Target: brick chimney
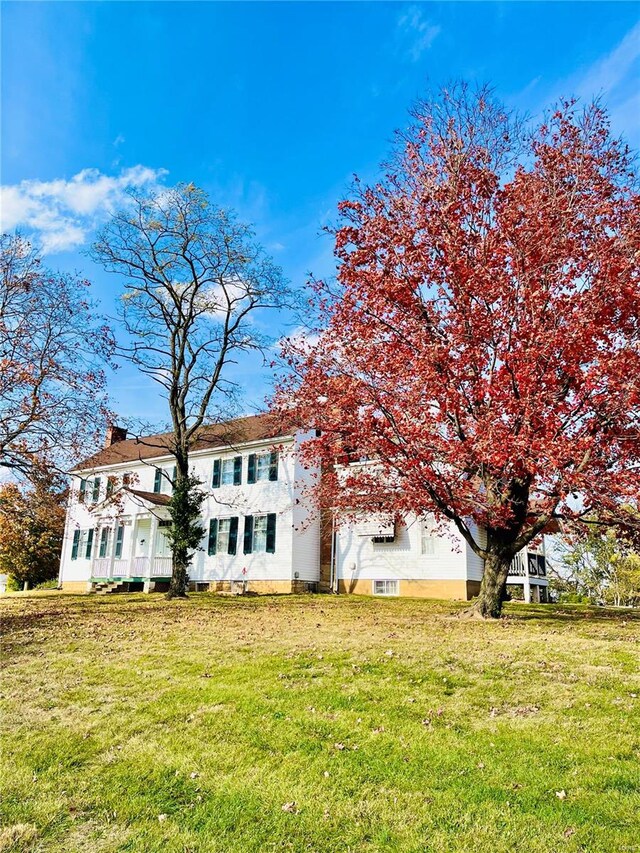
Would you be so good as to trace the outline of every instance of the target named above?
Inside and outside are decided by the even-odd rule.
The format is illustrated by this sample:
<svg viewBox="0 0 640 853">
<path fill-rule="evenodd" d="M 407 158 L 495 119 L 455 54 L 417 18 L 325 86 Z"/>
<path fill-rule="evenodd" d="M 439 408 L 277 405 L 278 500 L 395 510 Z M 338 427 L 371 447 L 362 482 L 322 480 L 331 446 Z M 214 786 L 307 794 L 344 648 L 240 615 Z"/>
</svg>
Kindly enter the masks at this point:
<svg viewBox="0 0 640 853">
<path fill-rule="evenodd" d="M 107 448 L 118 442 L 126 440 L 127 432 L 126 428 L 119 427 L 114 424 L 109 424 L 107 428 L 104 447 Z"/>
</svg>

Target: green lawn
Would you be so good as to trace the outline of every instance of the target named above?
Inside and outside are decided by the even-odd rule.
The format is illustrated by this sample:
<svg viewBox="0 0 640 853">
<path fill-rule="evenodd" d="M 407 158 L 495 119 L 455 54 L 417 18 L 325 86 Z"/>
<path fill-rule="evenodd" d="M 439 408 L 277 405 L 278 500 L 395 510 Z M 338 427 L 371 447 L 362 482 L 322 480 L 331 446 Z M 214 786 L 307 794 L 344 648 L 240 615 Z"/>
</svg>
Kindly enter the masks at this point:
<svg viewBox="0 0 640 853">
<path fill-rule="evenodd" d="M 492 851 L 640 851 L 640 614 L 579 608 L 508 606 L 506 619 L 488 624 L 457 619 L 452 603 L 320 596 L 231 599 L 196 593 L 184 602 L 166 602 L 162 596 L 129 595 L 88 597 L 53 594 L 12 595 L 0 601 L 5 637 L 2 661 L 3 791 L 1 851 L 238 851 Z"/>
</svg>

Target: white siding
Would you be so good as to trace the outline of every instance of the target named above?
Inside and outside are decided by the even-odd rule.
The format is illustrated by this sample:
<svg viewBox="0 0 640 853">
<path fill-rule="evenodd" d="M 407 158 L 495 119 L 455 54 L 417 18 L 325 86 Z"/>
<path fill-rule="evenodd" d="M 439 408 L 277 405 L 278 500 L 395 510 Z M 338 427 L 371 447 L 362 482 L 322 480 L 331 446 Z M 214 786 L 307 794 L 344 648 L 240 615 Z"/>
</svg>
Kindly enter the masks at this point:
<svg viewBox="0 0 640 853">
<path fill-rule="evenodd" d="M 433 555 L 422 554 L 422 522 L 414 517 L 408 517 L 405 522 L 397 525 L 395 542 L 389 543 L 374 543 L 370 536 L 359 536 L 355 527 L 351 525 L 343 525 L 338 528 L 336 556 L 338 579 L 348 581 L 375 579 L 466 579 L 466 543 L 452 525 L 449 529 L 452 536 L 442 535 L 437 538 Z"/>
<path fill-rule="evenodd" d="M 191 464 L 193 473 L 201 479 L 207 498 L 204 504 L 202 521 L 205 532 L 200 550 L 195 553 L 190 572 L 191 580 L 292 580 L 294 571 L 299 572 L 300 579 L 316 581 L 319 576 L 319 519 L 307 519 L 301 481 L 308 482 L 310 474 L 296 461 L 293 440 L 282 443 L 278 457 L 278 477 L 276 481 L 247 482 L 249 454 L 272 451 L 273 442 L 256 443 L 233 449 L 192 453 Z M 173 459 L 167 457 L 157 460 L 116 465 L 95 472 L 83 472 L 87 483 L 85 504 L 77 501 L 80 477 L 74 475 L 72 482 L 74 492 L 68 508 L 66 532 L 61 561 L 61 581 L 89 580 L 91 576 L 91 561 L 84 558 L 84 549 L 75 561 L 70 559 L 75 528 L 87 530 L 101 524 L 114 525 L 114 507 L 95 508 L 91 499 L 93 475 L 101 478 L 101 493 L 99 503 L 105 499 L 108 474 L 119 478 L 126 472 L 132 474 L 130 488 L 153 493 L 156 465 L 172 473 Z M 151 506 L 127 493 L 120 511 L 120 519 L 126 519 L 122 558 L 129 559 L 133 553 L 142 554 L 139 541 L 133 542 L 137 523 L 153 517 L 168 518 L 167 507 Z M 276 514 L 276 532 L 275 553 L 243 553 L 243 535 L 246 516 L 266 515 L 270 513 Z M 218 554 L 209 556 L 207 552 L 209 520 L 237 516 L 239 520 L 236 555 Z M 215 459 L 231 458 L 242 455 L 242 476 L 240 485 L 223 485 L 212 489 L 213 464 Z M 170 484 L 163 478 L 162 493 L 170 493 Z M 98 535 L 94 534 L 93 556 L 97 556 Z"/>
<path fill-rule="evenodd" d="M 481 581 L 484 569 L 484 560 L 475 553 L 467 542 L 466 544 L 467 574 L 467 579 Z M 468 526 L 475 541 L 482 547 L 486 546 L 486 532 L 478 527 L 474 522 L 469 521 Z"/>
<path fill-rule="evenodd" d="M 303 466 L 296 451 L 302 441 L 307 440 L 309 435 L 297 436 L 293 451 L 295 462 L 295 482 L 293 491 L 294 499 L 292 516 L 293 528 L 293 571 L 298 573 L 299 580 L 318 583 L 320 576 L 320 521 L 319 512 L 311 493 L 318 471 Z"/>
</svg>

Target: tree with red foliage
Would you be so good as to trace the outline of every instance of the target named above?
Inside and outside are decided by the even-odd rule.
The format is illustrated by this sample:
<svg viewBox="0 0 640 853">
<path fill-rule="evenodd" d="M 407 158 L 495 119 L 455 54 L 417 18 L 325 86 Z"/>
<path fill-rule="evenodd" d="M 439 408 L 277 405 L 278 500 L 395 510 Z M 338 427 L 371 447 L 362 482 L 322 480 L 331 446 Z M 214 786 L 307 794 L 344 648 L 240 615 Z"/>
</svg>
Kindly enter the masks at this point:
<svg viewBox="0 0 640 853">
<path fill-rule="evenodd" d="M 462 85 L 414 108 L 411 128 L 399 135 L 395 156 L 382 179 L 372 187 L 355 183 L 353 196 L 339 205 L 341 221 L 333 231 L 338 265 L 337 282 L 314 282 L 319 320 L 307 342 L 291 338 L 283 348 L 292 372 L 280 387 L 276 405 L 305 424 L 321 427 L 322 435 L 304 445 L 306 459 L 324 465 L 320 500 L 347 515 L 365 511 L 393 515 L 433 513 L 440 522 L 452 522 L 485 566 L 480 595 L 471 611 L 484 617 L 499 617 L 510 564 L 515 554 L 560 520 L 576 526 L 594 516 L 608 523 L 627 523 L 622 505 L 637 505 L 640 489 L 640 203 L 627 146 L 612 137 L 605 111 L 597 103 L 580 110 L 574 102 L 563 102 L 545 123 L 533 129 L 513 119 L 486 89 L 473 92 Z M 366 465 L 334 465 L 349 452 L 369 460 Z"/>
</svg>

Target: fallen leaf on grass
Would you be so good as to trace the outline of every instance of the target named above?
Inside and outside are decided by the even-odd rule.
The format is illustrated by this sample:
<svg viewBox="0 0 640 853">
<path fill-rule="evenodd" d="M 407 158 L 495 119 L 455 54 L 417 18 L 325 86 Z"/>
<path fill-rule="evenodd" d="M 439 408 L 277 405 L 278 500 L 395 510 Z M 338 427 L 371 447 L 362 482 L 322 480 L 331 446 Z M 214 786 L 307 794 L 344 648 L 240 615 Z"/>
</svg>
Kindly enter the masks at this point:
<svg viewBox="0 0 640 853">
<path fill-rule="evenodd" d="M 295 801 L 290 802 L 286 803 L 282 806 L 282 811 L 293 814 L 298 814 L 299 812 L 297 805 Z"/>
<path fill-rule="evenodd" d="M 566 799 L 567 795 L 565 790 L 563 789 L 555 792 L 556 797 L 560 800 L 562 800 Z"/>
</svg>

